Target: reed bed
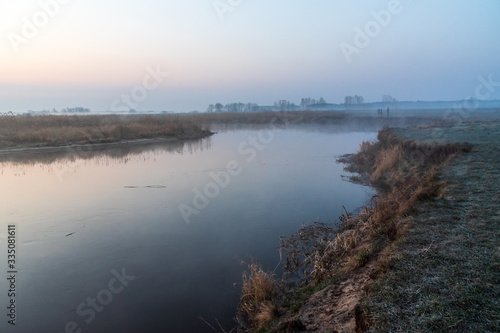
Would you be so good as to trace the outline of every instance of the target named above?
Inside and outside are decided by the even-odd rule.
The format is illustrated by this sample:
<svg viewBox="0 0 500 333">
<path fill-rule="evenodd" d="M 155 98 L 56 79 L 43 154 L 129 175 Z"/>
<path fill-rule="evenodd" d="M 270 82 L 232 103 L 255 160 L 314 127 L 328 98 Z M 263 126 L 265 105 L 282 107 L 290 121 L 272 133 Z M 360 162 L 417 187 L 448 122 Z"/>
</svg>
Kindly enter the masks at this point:
<svg viewBox="0 0 500 333">
<path fill-rule="evenodd" d="M 0 117 L 0 147 L 29 146 L 56 146 L 74 144 L 119 142 L 125 140 L 164 138 L 176 138 L 180 139 L 199 138 L 212 134 L 209 130 L 199 122 L 190 118 L 173 115 L 129 115 L 125 116 L 113 115 L 17 115 L 7 114 Z"/>
</svg>

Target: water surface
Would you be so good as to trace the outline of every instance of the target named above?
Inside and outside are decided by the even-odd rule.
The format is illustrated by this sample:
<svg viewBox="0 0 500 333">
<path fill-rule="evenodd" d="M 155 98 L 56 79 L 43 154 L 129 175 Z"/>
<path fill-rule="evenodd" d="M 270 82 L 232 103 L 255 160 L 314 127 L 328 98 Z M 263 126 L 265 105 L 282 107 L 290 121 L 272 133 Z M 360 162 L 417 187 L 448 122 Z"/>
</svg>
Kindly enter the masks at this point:
<svg viewBox="0 0 500 333">
<path fill-rule="evenodd" d="M 77 327 L 83 332 L 212 332 L 200 319 L 200 315 L 214 325 L 217 318 L 228 332 L 235 326 L 232 320 L 237 305 L 242 271 L 246 268 L 240 261 L 249 262 L 250 255 L 271 271 L 279 262 L 278 246 L 280 235 L 290 235 L 302 225 L 313 221 L 334 222 L 341 213 L 342 205 L 352 211 L 369 199 L 369 189 L 341 180 L 342 166 L 336 163 L 337 156 L 355 151 L 363 140 L 376 138 L 374 132 L 339 133 L 334 131 L 254 129 L 222 132 L 198 142 L 181 142 L 101 152 L 67 150 L 63 154 L 7 159 L 0 163 L 1 206 L 0 211 L 0 269 L 6 277 L 7 225 L 16 224 L 18 253 L 16 290 L 17 322 L 15 327 L 8 325 L 5 313 L 1 315 L 0 332 L 64 332 L 67 325 Z M 7 279 L 0 281 L 0 307 L 5 310 L 9 301 Z"/>
</svg>

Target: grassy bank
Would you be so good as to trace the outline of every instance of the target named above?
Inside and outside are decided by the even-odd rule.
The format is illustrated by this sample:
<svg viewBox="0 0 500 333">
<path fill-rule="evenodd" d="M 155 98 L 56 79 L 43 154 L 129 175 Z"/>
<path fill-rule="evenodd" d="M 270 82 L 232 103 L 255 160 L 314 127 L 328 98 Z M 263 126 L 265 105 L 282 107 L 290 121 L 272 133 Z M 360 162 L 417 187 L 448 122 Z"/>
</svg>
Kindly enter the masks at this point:
<svg viewBox="0 0 500 333">
<path fill-rule="evenodd" d="M 75 115 L 71 116 L 43 115 L 17 115 L 2 115 L 0 119 L 0 148 L 24 146 L 57 146 L 73 144 L 103 143 L 118 142 L 124 140 L 163 138 L 194 139 L 204 137 L 212 133 L 194 119 L 170 115 L 129 115 L 125 116 L 111 115 Z"/>
<path fill-rule="evenodd" d="M 471 153 L 462 155 L 450 161 L 439 178 L 447 183 L 439 199 L 417 205 L 416 210 L 409 218 L 406 236 L 394 248 L 390 258 L 391 268 L 382 278 L 370 286 L 368 295 L 362 301 L 361 308 L 373 322 L 372 332 L 400 331 L 423 332 L 500 332 L 500 183 L 497 178 L 500 167 L 500 153 L 498 146 L 500 139 L 500 121 L 493 120 L 488 122 L 474 121 L 464 123 L 460 126 L 444 127 L 440 136 L 434 139 L 442 143 L 464 140 L 473 144 L 474 148 Z M 426 141 L 433 129 L 424 129 L 417 131 L 400 131 L 400 135 Z"/>
<path fill-rule="evenodd" d="M 314 331 L 323 332 L 344 331 L 351 332 L 378 329 L 381 319 L 390 317 L 386 307 L 379 300 L 385 297 L 376 298 L 376 290 L 393 290 L 391 284 L 374 284 L 390 274 L 399 258 L 400 250 L 408 237 L 408 230 L 413 227 L 414 217 L 422 205 L 432 205 L 447 187 L 439 175 L 451 158 L 471 151 L 471 145 L 455 143 L 423 143 L 398 136 L 391 130 L 385 128 L 379 132 L 377 142 L 364 142 L 357 154 L 342 158 L 348 170 L 360 174 L 352 180 L 372 183 L 377 188 L 378 195 L 373 202 L 355 215 L 345 213 L 340 217 L 338 225 L 316 224 L 304 227 L 295 234 L 281 242 L 281 251 L 286 272 L 282 279 L 263 271 L 259 265 L 253 264 L 248 274 L 244 276 L 240 308 L 242 326 L 249 331 L 266 332 L 299 332 Z M 409 300 L 399 293 L 399 301 L 404 302 Z M 407 312 L 401 322 L 410 320 Z M 373 295 L 374 299 L 370 302 L 367 295 Z"/>
</svg>

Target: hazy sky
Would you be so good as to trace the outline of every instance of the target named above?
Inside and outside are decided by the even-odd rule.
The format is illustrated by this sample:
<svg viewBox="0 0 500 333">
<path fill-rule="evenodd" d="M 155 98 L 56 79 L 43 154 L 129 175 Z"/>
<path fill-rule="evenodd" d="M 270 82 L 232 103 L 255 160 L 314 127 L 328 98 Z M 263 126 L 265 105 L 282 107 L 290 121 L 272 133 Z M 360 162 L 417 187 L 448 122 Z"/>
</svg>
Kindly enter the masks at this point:
<svg viewBox="0 0 500 333">
<path fill-rule="evenodd" d="M 402 0 L 366 1 L 314 0 L 98 0 L 0 0 L 0 112 L 49 109 L 70 106 L 84 106 L 95 110 L 128 109 L 129 104 L 140 110 L 204 111 L 209 103 L 250 102 L 268 105 L 279 99 L 288 99 L 300 104 L 300 97 L 323 97 L 329 102 L 340 103 L 346 95 L 363 95 L 366 101 L 380 101 L 382 94 L 390 94 L 399 100 L 452 100 L 474 96 L 479 76 L 500 82 L 500 0 Z M 500 98 L 500 86 L 494 86 L 491 98 Z"/>
</svg>

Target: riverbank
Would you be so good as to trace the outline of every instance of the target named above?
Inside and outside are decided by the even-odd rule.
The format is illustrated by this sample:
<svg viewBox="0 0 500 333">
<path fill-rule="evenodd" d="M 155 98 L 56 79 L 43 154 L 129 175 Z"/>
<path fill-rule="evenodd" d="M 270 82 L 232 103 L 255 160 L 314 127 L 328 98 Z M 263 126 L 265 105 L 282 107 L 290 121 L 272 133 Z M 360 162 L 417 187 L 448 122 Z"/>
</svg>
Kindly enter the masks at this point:
<svg viewBox="0 0 500 333">
<path fill-rule="evenodd" d="M 24 115 L 4 114 L 0 116 L 0 150 L 4 151 L 9 149 L 49 147 L 53 148 L 73 145 L 104 144 L 118 143 L 125 145 L 136 140 L 169 139 L 200 139 L 214 134 L 210 129 L 231 130 L 267 126 L 290 128 L 308 125 L 330 127 L 340 131 L 364 131 L 385 126 L 393 127 L 434 126 L 443 126 L 456 116 L 452 111 L 443 119 L 442 110 L 393 110 L 388 116 L 369 111 L 344 112 L 326 111 L 263 112 L 257 113 L 213 113 L 191 114 L 158 114 L 142 115 L 138 114 L 122 115 Z M 498 117 L 498 110 L 477 110 L 471 117 Z"/>
<path fill-rule="evenodd" d="M 443 170 L 439 180 L 448 182 L 439 199 L 418 205 L 415 213 L 408 217 L 408 229 L 405 238 L 396 246 L 390 259 L 391 269 L 384 277 L 371 285 L 368 294 L 361 303 L 362 310 L 373 320 L 373 332 L 401 331 L 500 332 L 500 183 L 497 176 L 500 165 L 500 120 L 486 122 L 478 121 L 465 122 L 459 126 L 442 128 L 442 134 L 434 140 L 441 143 L 459 141 L 467 141 L 474 146 L 471 152 L 451 160 Z M 409 131 L 396 131 L 410 139 L 427 140 L 433 128 Z"/>
<path fill-rule="evenodd" d="M 471 121 L 457 125 L 392 131 L 385 129 L 380 132 L 377 143 L 363 143 L 359 153 L 343 158 L 348 170 L 359 174 L 353 181 L 368 181 L 378 189 L 378 197 L 356 215 L 343 214 L 337 226 L 318 224 L 306 227 L 282 242 L 281 248 L 287 273 L 283 279 L 266 272 L 256 263 L 245 277 L 240 307 L 242 330 L 265 332 L 318 332 L 457 331 L 495 331 L 499 329 L 500 268 L 498 202 L 500 187 L 493 175 L 499 168 L 500 159 L 496 146 L 500 140 L 500 126 L 498 121 Z M 423 138 L 440 139 L 437 143 L 422 142 Z"/>
<path fill-rule="evenodd" d="M 70 146 L 94 145 L 96 149 L 106 149 L 107 145 L 111 147 L 131 145 L 142 142 L 153 142 L 157 140 L 180 140 L 199 139 L 215 134 L 210 130 L 219 131 L 267 127 L 294 128 L 309 126 L 323 127 L 332 130 L 348 132 L 355 131 L 372 131 L 384 126 L 395 127 L 427 126 L 433 124 L 442 124 L 444 121 L 440 110 L 413 111 L 405 110 L 404 112 L 395 110 L 388 116 L 367 111 L 350 113 L 330 111 L 309 111 L 242 113 L 167 114 L 145 115 L 134 114 L 126 115 L 22 115 L 4 114 L 0 116 L 0 150 L 4 154 L 21 150 L 35 152 L 45 148 L 51 150 L 62 150 Z M 492 110 L 478 110 L 484 115 L 493 115 Z"/>
<path fill-rule="evenodd" d="M 126 116 L 110 115 L 63 115 L 59 116 L 53 115 L 40 115 L 36 116 L 26 115 L 2 115 L 0 119 L 0 149 L 4 153 L 14 153 L 22 151 L 36 152 L 45 149 L 50 151 L 63 149 L 69 146 L 79 146 L 83 147 L 91 145 L 97 149 L 104 149 L 121 145 L 128 145 L 157 140 L 176 140 L 199 139 L 213 134 L 209 129 L 192 119 L 179 116 L 165 115 L 130 115 Z"/>
<path fill-rule="evenodd" d="M 180 140 L 196 140 L 215 134 L 211 131 L 222 131 L 266 127 L 295 128 L 307 126 L 322 126 L 331 130 L 348 132 L 372 130 L 384 126 L 406 126 L 428 124 L 439 122 L 439 118 L 430 114 L 422 116 L 411 116 L 403 115 L 388 117 L 369 114 L 348 114 L 337 112 L 322 112 L 298 111 L 294 112 L 270 112 L 237 114 L 229 113 L 162 115 L 23 115 L 3 114 L 0 118 L 0 156 L 7 157 L 23 155 L 39 155 L 70 151 L 104 151 L 108 149 L 122 148 Z"/>
</svg>

